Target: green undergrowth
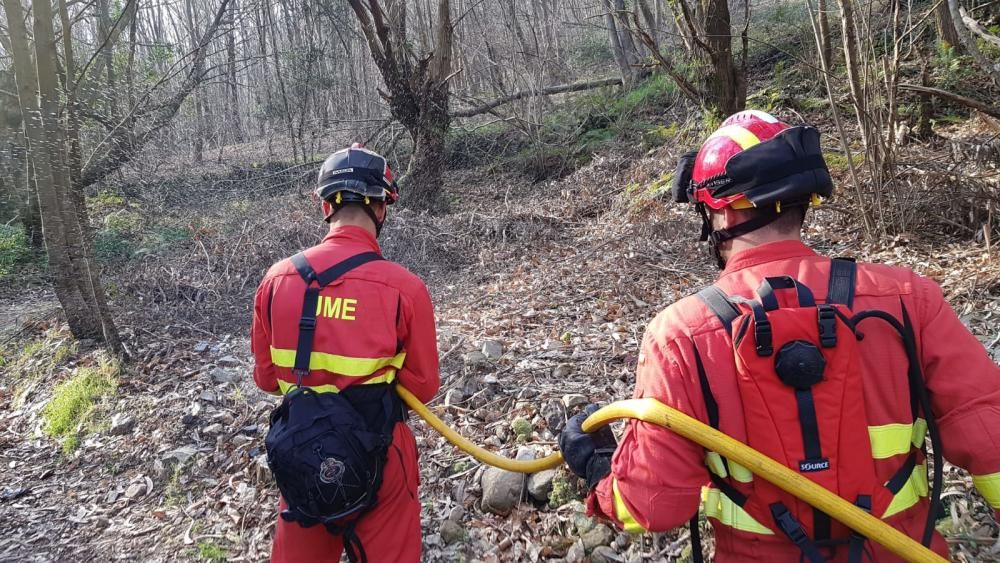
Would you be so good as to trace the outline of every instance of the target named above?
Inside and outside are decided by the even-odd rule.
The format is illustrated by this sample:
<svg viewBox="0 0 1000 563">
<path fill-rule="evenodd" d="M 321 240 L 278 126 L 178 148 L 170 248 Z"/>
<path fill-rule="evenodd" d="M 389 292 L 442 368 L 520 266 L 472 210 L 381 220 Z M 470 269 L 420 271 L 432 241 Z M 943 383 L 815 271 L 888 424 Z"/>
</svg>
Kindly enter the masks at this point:
<svg viewBox="0 0 1000 563">
<path fill-rule="evenodd" d="M 36 394 L 41 384 L 55 374 L 56 370 L 75 358 L 78 352 L 77 342 L 64 330 L 51 330 L 36 338 L 12 341 L 0 353 L 0 373 L 4 373 L 4 378 L 13 382 L 12 408 L 17 409 L 24 407 Z"/>
<path fill-rule="evenodd" d="M 215 562 L 223 562 L 228 560 L 229 556 L 228 551 L 223 547 L 211 541 L 204 541 L 197 544 L 198 559 L 202 561 Z"/>
<path fill-rule="evenodd" d="M 98 354 L 95 364 L 76 368 L 72 376 L 55 387 L 51 398 L 42 411 L 43 430 L 46 435 L 59 441 L 65 454 L 70 454 L 79 444 L 81 439 L 87 435 L 102 430 L 106 423 L 105 417 L 106 411 L 101 408 L 102 402 L 116 393 L 121 369 L 118 362 L 103 354 Z"/>
<path fill-rule="evenodd" d="M 620 87 L 606 87 L 576 94 L 544 114 L 540 122 L 533 127 L 516 128 L 506 122 L 497 121 L 464 128 L 456 127 L 449 134 L 449 159 L 453 167 L 487 164 L 495 171 L 515 171 L 535 181 L 562 177 L 590 162 L 594 155 L 619 144 L 638 144 L 647 150 L 672 141 L 670 125 L 662 122 L 663 111 L 677 101 L 680 96 L 674 81 L 664 74 L 654 74 L 623 94 Z"/>
<path fill-rule="evenodd" d="M 31 264 L 39 264 L 43 262 L 41 254 L 32 249 L 23 228 L 17 224 L 0 224 L 0 281 L 15 278 L 24 267 Z"/>
</svg>

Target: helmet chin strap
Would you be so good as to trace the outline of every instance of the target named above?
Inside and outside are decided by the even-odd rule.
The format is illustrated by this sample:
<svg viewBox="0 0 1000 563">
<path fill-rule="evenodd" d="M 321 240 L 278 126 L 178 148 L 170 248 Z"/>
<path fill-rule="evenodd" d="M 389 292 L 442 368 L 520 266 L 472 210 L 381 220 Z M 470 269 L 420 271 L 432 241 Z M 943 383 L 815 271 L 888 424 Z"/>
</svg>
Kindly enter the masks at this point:
<svg viewBox="0 0 1000 563">
<path fill-rule="evenodd" d="M 375 227 L 375 235 L 377 239 L 380 235 L 381 231 L 388 214 L 388 209 L 380 222 L 376 214 L 370 205 L 361 205 L 362 208 L 372 221 Z M 328 223 L 332 220 L 335 214 L 347 204 L 334 205 L 330 203 L 330 212 L 323 219 Z"/>
<path fill-rule="evenodd" d="M 708 241 L 710 252 L 720 270 L 724 269 L 727 261 L 722 257 L 720 245 L 724 242 L 749 233 L 766 226 L 777 220 L 782 215 L 774 208 L 770 207 L 761 210 L 760 214 L 744 222 L 728 228 L 713 230 L 709 214 L 704 203 L 698 203 L 696 206 L 702 218 L 702 227 L 700 241 Z"/>
</svg>

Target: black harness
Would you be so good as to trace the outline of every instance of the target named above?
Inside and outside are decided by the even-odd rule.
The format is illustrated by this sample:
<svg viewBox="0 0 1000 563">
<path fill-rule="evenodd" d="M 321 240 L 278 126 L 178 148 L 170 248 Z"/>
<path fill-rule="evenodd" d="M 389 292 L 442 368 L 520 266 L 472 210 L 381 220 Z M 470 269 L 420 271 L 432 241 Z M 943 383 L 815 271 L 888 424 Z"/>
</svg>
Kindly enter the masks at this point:
<svg viewBox="0 0 1000 563">
<path fill-rule="evenodd" d="M 901 302 L 903 322 L 885 312 L 873 310 L 863 311 L 846 320 L 860 340 L 864 336 L 856 330 L 859 323 L 870 318 L 878 318 L 889 324 L 900 334 L 909 360 L 908 377 L 911 407 L 914 423 L 923 412 L 933 447 L 934 471 L 929 510 L 922 541 L 924 546 L 930 546 L 935 521 L 938 515 L 943 476 L 940 437 L 929 399 L 916 348 L 914 332 L 905 306 Z M 800 549 L 802 558 L 813 563 L 823 563 L 827 561 L 820 550 L 820 545 L 831 546 L 838 542 L 830 539 L 830 517 L 814 508 L 814 538 L 809 538 L 804 528 L 781 502 L 770 505 L 771 515 L 779 529 Z M 855 295 L 856 277 L 856 263 L 850 259 L 834 259 L 831 263 L 826 305 L 837 304 L 852 308 Z M 702 289 L 697 296 L 714 314 L 729 334 L 733 333 L 732 323 L 742 314 L 730 297 L 713 285 Z M 719 430 L 719 406 L 711 390 L 707 374 L 699 353 L 695 347 L 695 358 L 701 390 L 704 398 L 710 425 Z M 884 486 L 894 495 L 907 483 L 916 464 L 917 454 L 915 448 Z M 744 506 L 748 499 L 745 495 L 721 477 L 709 472 L 713 485 L 740 507 Z M 865 545 L 866 538 L 852 531 L 848 544 L 848 563 L 859 563 L 866 552 Z M 692 542 L 693 560 L 697 563 L 703 562 L 698 516 L 697 512 L 689 523 Z M 866 511 L 871 511 L 871 498 L 864 495 L 856 500 L 856 505 Z M 819 305 L 821 326 L 824 305 Z M 807 426 L 803 420 L 803 433 Z"/>
<path fill-rule="evenodd" d="M 352 270 L 369 262 L 383 260 L 378 253 L 370 252 L 350 257 L 317 274 L 300 252 L 290 259 L 306 285 L 293 370 L 297 387 L 287 394 L 271 415 L 271 425 L 265 441 L 269 464 L 279 489 L 288 506 L 280 517 L 306 528 L 322 524 L 331 534 L 343 536 L 345 550 L 350 561 L 368 562 L 355 528 L 360 517 L 376 505 L 393 431 L 397 422 L 405 420 L 406 413 L 392 383 L 353 385 L 337 393 L 320 393 L 302 384 L 309 372 L 316 327 L 316 312 L 321 290 Z"/>
</svg>

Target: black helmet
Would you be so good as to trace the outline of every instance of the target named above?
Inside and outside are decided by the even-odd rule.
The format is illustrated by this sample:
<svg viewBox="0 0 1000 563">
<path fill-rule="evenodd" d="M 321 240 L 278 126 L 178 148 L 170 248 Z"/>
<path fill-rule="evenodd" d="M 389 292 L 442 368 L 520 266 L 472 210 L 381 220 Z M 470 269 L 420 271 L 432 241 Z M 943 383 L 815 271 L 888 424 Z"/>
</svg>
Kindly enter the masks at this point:
<svg viewBox="0 0 1000 563">
<path fill-rule="evenodd" d="M 398 198 L 398 187 L 394 180 L 392 172 L 386 159 L 382 156 L 364 148 L 362 143 L 354 143 L 351 147 L 339 151 L 329 156 L 320 168 L 316 193 L 322 200 L 331 202 L 335 205 L 352 202 L 367 203 L 371 200 L 384 201 L 388 204 L 394 203 Z"/>
</svg>

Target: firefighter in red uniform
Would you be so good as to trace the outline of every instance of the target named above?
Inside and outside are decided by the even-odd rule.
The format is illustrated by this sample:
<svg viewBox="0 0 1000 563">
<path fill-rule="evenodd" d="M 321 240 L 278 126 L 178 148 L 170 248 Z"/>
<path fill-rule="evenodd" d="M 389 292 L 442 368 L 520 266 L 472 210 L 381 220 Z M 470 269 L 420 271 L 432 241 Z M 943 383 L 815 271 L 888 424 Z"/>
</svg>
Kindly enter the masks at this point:
<svg viewBox="0 0 1000 563">
<path fill-rule="evenodd" d="M 880 310 L 910 321 L 932 417 L 914 417 L 907 383 L 908 357 L 894 330 L 867 320 L 857 347 L 874 474 L 886 488 L 898 473 L 890 505 L 876 515 L 920 542 L 926 526 L 932 549 L 946 557 L 948 549 L 942 537 L 927 526 L 929 488 L 922 447 L 928 420 L 933 417 L 944 458 L 969 471 L 979 492 L 1000 517 L 1000 370 L 944 300 L 940 286 L 904 268 L 858 263 L 854 270 L 852 311 Z M 714 286 L 727 295 L 752 299 L 761 280 L 789 275 L 811 289 L 818 304 L 832 297 L 831 270 L 835 261 L 819 255 L 801 241 L 800 234 L 807 207 L 833 191 L 814 128 L 792 128 L 762 111 L 744 111 L 732 116 L 695 152 L 684 156 L 675 185 L 675 200 L 694 203 L 703 217 L 702 240 L 707 240 L 722 271 Z M 735 501 L 753 497 L 758 481 L 750 472 L 659 426 L 632 421 L 617 446 L 610 431 L 588 435 L 579 431 L 584 414 L 571 418 L 559 441 L 568 465 L 592 487 L 586 503 L 590 514 L 605 517 L 629 532 L 662 532 L 681 526 L 700 510 L 715 528 L 717 561 L 799 561 L 804 553 L 767 514 L 754 516 Z M 652 397 L 747 443 L 749 411 L 742 400 L 731 335 L 707 301 L 693 295 L 666 308 L 647 325 L 638 362 L 635 398 Z M 869 541 L 866 547 L 874 561 L 897 561 L 897 557 Z M 847 561 L 847 549 L 822 549 L 824 559 Z M 781 442 L 798 434 L 798 428 L 789 428 L 785 439 L 778 433 L 770 439 Z M 825 452 L 834 461 L 838 452 Z"/>
<path fill-rule="evenodd" d="M 316 299 L 315 332 L 302 385 L 322 393 L 336 393 L 360 386 L 399 382 L 425 403 L 433 397 L 440 385 L 433 309 L 426 286 L 418 277 L 396 263 L 379 259 L 380 248 L 376 239 L 387 214 L 386 206 L 396 200 L 398 192 L 385 158 L 356 144 L 329 157 L 321 169 L 317 191 L 330 231 L 321 243 L 300 254 L 316 273 L 361 254 L 375 259 L 352 269 L 322 289 Z M 375 507 L 359 517 L 354 530 L 369 561 L 419 562 L 421 550 L 420 505 L 417 491 L 419 476 L 415 438 L 404 420 L 393 427 Z M 261 390 L 284 395 L 296 386 L 294 371 L 305 285 L 292 258 L 277 262 L 268 272 L 256 292 L 251 345 L 255 358 L 254 380 Z M 272 562 L 340 562 L 345 538 L 330 533 L 322 526 L 304 527 L 279 517 L 273 542 Z M 281 511 L 286 509 L 285 497 L 281 499 Z"/>
</svg>

